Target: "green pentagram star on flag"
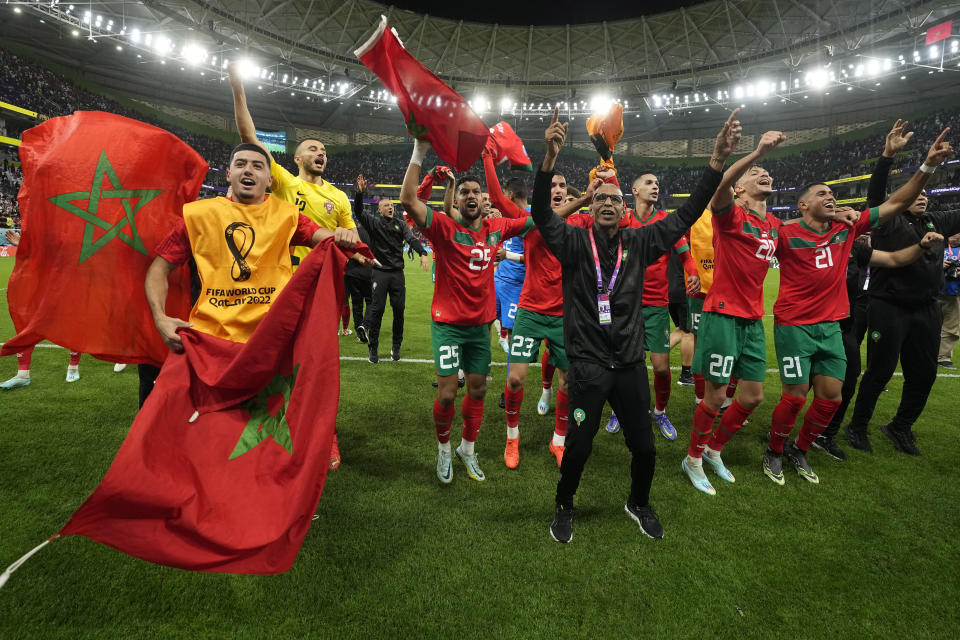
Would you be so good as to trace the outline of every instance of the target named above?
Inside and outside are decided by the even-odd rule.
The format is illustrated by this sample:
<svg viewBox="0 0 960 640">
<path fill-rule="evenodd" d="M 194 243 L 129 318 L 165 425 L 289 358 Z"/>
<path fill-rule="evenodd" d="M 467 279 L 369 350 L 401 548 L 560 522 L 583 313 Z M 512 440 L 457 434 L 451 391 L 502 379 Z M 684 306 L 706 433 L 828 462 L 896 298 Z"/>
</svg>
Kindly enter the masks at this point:
<svg viewBox="0 0 960 640">
<path fill-rule="evenodd" d="M 66 193 L 51 197 L 49 201 L 86 221 L 79 261 L 80 265 L 116 237 L 135 250 L 148 255 L 138 232 L 135 220 L 136 215 L 146 204 L 164 192 L 158 189 L 123 189 L 120 181 L 105 152 L 101 151 L 91 186 L 90 191 Z M 112 225 L 98 216 L 98 212 L 101 200 L 120 199 L 125 215 L 117 223 Z M 94 240 L 94 226 L 107 231 L 99 238 Z M 82 200 L 88 200 L 86 210 L 73 203 Z M 104 177 L 114 189 L 104 189 Z M 131 226 L 129 235 L 122 231 L 127 225 Z"/>
<path fill-rule="evenodd" d="M 292 455 L 293 447 L 289 426 L 286 419 L 286 413 L 300 364 L 296 364 L 290 376 L 283 376 L 278 373 L 268 385 L 253 398 L 246 402 L 243 407 L 250 414 L 250 418 L 239 438 L 229 459 L 232 460 L 247 453 L 271 437 Z M 275 414 L 271 415 L 268 410 L 268 399 L 278 394 L 283 396 L 283 404 Z"/>
</svg>

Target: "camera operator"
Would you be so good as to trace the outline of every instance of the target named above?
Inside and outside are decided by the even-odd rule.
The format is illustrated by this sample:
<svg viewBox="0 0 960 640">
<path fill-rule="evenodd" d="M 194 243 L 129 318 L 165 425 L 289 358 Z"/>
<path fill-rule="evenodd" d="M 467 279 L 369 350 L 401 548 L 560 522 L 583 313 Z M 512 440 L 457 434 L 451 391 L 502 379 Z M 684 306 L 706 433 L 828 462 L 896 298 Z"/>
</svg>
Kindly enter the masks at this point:
<svg viewBox="0 0 960 640">
<path fill-rule="evenodd" d="M 960 336 L 960 298 L 958 294 L 960 290 L 960 233 L 949 237 L 948 244 L 944 251 L 944 269 L 945 283 L 939 297 L 939 304 L 943 320 L 940 337 L 939 366 L 948 369 L 958 369 L 952 362 L 953 351 Z"/>
</svg>

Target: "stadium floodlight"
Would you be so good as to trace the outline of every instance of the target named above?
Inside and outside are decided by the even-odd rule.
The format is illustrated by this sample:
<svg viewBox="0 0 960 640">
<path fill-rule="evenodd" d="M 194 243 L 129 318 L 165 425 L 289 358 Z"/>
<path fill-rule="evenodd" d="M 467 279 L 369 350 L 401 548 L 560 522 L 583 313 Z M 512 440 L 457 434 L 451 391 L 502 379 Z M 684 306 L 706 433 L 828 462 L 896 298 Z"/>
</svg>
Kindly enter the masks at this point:
<svg viewBox="0 0 960 640">
<path fill-rule="evenodd" d="M 893 63 L 891 59 L 888 58 L 883 60 L 882 67 L 884 71 L 889 71 L 892 67 Z"/>
<path fill-rule="evenodd" d="M 871 59 L 867 61 L 866 68 L 867 75 L 872 77 L 879 73 L 880 69 L 880 65 L 876 59 Z"/>
<path fill-rule="evenodd" d="M 743 87 L 738 85 L 734 87 L 734 98 L 737 99 L 741 99 L 744 95 L 744 91 Z"/>
<path fill-rule="evenodd" d="M 281 81 L 283 83 L 287 83 L 288 79 L 288 74 L 284 74 Z"/>
<path fill-rule="evenodd" d="M 960 50 L 960 41 L 959 41 L 955 39 L 951 42 L 951 51 L 954 52 L 958 51 L 959 48 Z"/>
<path fill-rule="evenodd" d="M 89 11 L 85 11 L 83 17 L 83 23 L 88 24 L 92 23 L 91 22 L 91 12 Z"/>
<path fill-rule="evenodd" d="M 929 49 L 928 54 L 929 59 L 932 60 L 936 59 L 939 55 L 939 49 L 936 45 L 932 45 Z"/>
<path fill-rule="evenodd" d="M 202 64 L 207 60 L 208 54 L 204 48 L 194 43 L 191 43 L 184 46 L 181 53 L 182 58 L 187 64 L 192 66 Z"/>
<path fill-rule="evenodd" d="M 824 69 L 813 69 L 806 74 L 806 81 L 807 85 L 815 89 L 819 89 L 825 87 L 829 81 L 829 75 Z"/>
<path fill-rule="evenodd" d="M 613 102 L 609 95 L 603 94 L 595 94 L 590 100 L 590 110 L 595 113 L 604 114 L 612 107 Z"/>
<path fill-rule="evenodd" d="M 170 39 L 164 36 L 158 36 L 154 41 L 153 47 L 156 53 L 162 55 L 169 53 L 173 47 L 173 44 Z"/>
<path fill-rule="evenodd" d="M 133 43 L 139 44 L 141 40 L 141 33 L 138 28 L 134 28 L 131 32 L 130 38 Z"/>
</svg>

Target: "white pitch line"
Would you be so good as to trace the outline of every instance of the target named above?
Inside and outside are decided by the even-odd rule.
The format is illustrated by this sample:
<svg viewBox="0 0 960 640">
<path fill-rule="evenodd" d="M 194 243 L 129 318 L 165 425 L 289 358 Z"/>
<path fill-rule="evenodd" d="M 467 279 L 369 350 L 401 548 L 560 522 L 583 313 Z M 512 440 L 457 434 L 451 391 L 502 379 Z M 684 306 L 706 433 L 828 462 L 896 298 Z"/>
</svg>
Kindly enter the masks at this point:
<svg viewBox="0 0 960 640">
<path fill-rule="evenodd" d="M 434 360 L 411 358 L 402 358 L 400 364 L 406 363 L 423 364 L 434 364 Z M 369 358 L 352 356 L 340 356 L 340 361 L 346 361 L 367 362 Z M 937 378 L 960 378 L 960 374 L 954 374 L 938 373 Z M 45 348 L 53 348 L 62 349 L 64 348 L 54 344 L 37 344 L 36 347 Z M 507 362 L 490 362 L 491 366 L 506 366 Z M 766 373 L 777 373 L 780 371 L 776 368 L 766 369 Z M 529 364 L 533 367 L 541 367 L 540 362 Z M 892 375 L 902 377 L 902 372 L 897 371 Z M 384 358 L 383 363 L 391 363 L 394 361 Z M 672 370 L 680 370 L 680 367 L 672 366 Z M 652 370 L 652 366 L 648 365 L 647 368 Z M 0 347 L 4 344 L 0 342 Z"/>
</svg>

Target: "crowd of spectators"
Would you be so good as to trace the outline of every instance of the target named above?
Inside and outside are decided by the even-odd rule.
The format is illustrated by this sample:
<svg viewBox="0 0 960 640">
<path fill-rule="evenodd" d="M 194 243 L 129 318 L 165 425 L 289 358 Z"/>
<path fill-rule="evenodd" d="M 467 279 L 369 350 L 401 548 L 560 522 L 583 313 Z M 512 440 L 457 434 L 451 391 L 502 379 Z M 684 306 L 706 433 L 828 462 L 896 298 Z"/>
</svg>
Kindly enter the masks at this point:
<svg viewBox="0 0 960 640">
<path fill-rule="evenodd" d="M 198 151 L 211 164 L 200 197 L 222 194 L 227 185 L 224 172 L 232 145 L 226 141 L 177 128 L 127 108 L 108 98 L 86 90 L 67 79 L 0 48 L 0 65 L 5 71 L 0 77 L 0 99 L 50 116 L 69 114 L 76 110 L 102 110 L 149 122 L 172 132 Z M 869 173 L 871 166 L 869 161 L 878 155 L 883 143 L 876 135 L 866 139 L 853 141 L 833 140 L 824 148 L 766 160 L 763 166 L 773 175 L 778 188 L 797 187 L 813 181 Z M 331 182 L 341 185 L 353 185 L 358 173 L 363 173 L 372 184 L 401 184 L 409 158 L 409 150 L 405 148 L 376 148 L 332 153 L 325 176 Z M 702 170 L 703 160 L 691 158 L 684 166 L 669 166 L 624 156 L 615 158 L 620 175 L 631 178 L 643 171 L 656 171 L 664 194 L 689 192 Z M 923 143 L 915 145 L 896 162 L 900 166 L 917 166 L 922 162 L 927 144 L 947 125 L 960 132 L 960 108 L 953 107 L 910 122 L 916 140 Z M 569 184 L 581 187 L 587 185 L 589 172 L 596 162 L 588 155 L 566 154 L 559 159 L 556 169 L 565 175 Z M 18 169 L 12 172 L 5 161 L 0 181 L 0 215 L 17 215 L 15 196 L 19 184 Z M 297 172 L 290 154 L 274 154 L 275 159 L 290 170 Z M 505 164 L 497 169 L 502 182 L 510 172 Z M 482 165 L 478 162 L 469 172 L 482 176 Z M 431 152 L 426 163 L 442 163 Z"/>
<path fill-rule="evenodd" d="M 23 178 L 19 165 L 15 164 L 4 158 L 0 167 L 0 228 L 20 228 L 20 214 L 16 196 Z"/>
</svg>

